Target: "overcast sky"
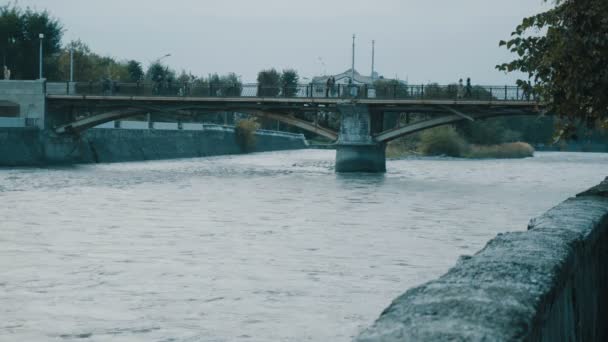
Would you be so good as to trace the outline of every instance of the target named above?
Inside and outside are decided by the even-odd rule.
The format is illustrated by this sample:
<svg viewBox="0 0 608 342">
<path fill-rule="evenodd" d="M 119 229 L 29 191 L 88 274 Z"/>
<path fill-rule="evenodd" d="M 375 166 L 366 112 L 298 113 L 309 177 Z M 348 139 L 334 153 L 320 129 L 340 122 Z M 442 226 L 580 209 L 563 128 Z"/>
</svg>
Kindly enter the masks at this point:
<svg viewBox="0 0 608 342">
<path fill-rule="evenodd" d="M 168 53 L 172 56 L 163 60 L 177 70 L 184 69 L 198 75 L 233 72 L 242 76 L 243 81 L 254 81 L 258 71 L 265 68 L 294 68 L 304 77 L 342 72 L 350 67 L 352 34 L 357 34 L 356 70 L 369 76 L 371 68 L 371 40 L 376 39 L 376 70 L 386 77 L 397 77 L 413 83 L 439 82 L 446 83 L 470 76 L 478 84 L 512 84 L 516 77 L 495 71 L 495 65 L 511 58 L 505 49 L 497 47 L 499 40 L 506 39 L 523 17 L 548 9 L 541 0 L 237 0 L 19 0 L 18 5 L 50 10 L 65 26 L 64 44 L 73 39 L 81 39 L 98 53 L 124 59 L 137 59 L 147 66 L 151 60 Z"/>
</svg>

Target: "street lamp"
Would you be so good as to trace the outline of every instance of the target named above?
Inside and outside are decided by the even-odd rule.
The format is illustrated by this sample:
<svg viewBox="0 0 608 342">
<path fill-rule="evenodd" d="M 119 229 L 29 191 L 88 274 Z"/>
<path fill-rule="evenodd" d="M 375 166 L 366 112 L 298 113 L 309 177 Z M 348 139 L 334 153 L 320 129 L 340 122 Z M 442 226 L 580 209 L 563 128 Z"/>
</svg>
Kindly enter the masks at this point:
<svg viewBox="0 0 608 342">
<path fill-rule="evenodd" d="M 40 42 L 39 51 L 39 79 L 42 79 L 43 77 L 43 43 L 44 35 L 45 34 L 41 33 L 39 35 Z"/>
<path fill-rule="evenodd" d="M 70 49 L 70 82 L 73 82 L 74 74 L 74 49 L 73 45 Z"/>
<path fill-rule="evenodd" d="M 159 57 L 151 62 L 151 64 L 161 63 L 160 62 L 161 60 L 165 58 L 169 57 L 172 55 L 169 53 L 164 55 L 160 57 Z"/>
</svg>

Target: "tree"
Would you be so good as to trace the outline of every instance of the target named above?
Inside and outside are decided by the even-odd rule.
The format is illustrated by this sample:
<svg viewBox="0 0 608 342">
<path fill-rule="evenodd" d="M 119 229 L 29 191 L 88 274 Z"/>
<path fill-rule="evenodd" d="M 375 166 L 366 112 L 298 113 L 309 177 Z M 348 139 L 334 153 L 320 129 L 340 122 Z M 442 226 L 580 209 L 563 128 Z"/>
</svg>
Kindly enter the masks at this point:
<svg viewBox="0 0 608 342">
<path fill-rule="evenodd" d="M 392 79 L 386 79 L 382 78 L 374 81 L 373 86 L 376 93 L 376 97 L 381 98 L 405 98 L 409 97 L 408 89 L 409 89 L 407 84 L 402 83 L 398 80 Z"/>
<path fill-rule="evenodd" d="M 576 137 L 576 125 L 583 122 L 588 128 L 598 124 L 608 128 L 608 50 L 608 0 L 557 0 L 553 9 L 524 19 L 511 35 L 511 39 L 498 43 L 517 55 L 516 60 L 496 66 L 498 69 L 506 72 L 519 71 L 528 74 L 528 80 L 519 80 L 518 85 L 522 86 L 526 92 L 535 94 L 548 106 L 547 111 L 560 115 L 561 120 L 557 133 L 558 137 Z"/>
<path fill-rule="evenodd" d="M 37 12 L 28 8 L 24 11 L 14 5 L 9 4 L 0 7 L 0 50 L 4 54 L 2 62 L 6 62 L 12 73 L 14 79 L 37 79 L 39 71 L 39 59 L 38 54 L 40 41 L 39 34 L 44 34 L 43 45 L 44 77 L 52 80 L 58 78 L 58 69 L 54 57 L 61 49 L 60 43 L 63 33 L 63 27 L 59 21 L 51 17 L 47 11 Z"/>
<path fill-rule="evenodd" d="M 155 82 L 162 82 L 172 77 L 172 73 L 174 74 L 170 69 L 159 62 L 154 62 L 156 63 L 151 64 L 148 69 L 146 73 L 146 79 Z"/>
<path fill-rule="evenodd" d="M 242 91 L 242 83 L 239 78 L 235 73 L 231 73 L 221 76 L 217 74 L 212 74 L 208 80 L 209 86 L 212 90 L 211 96 L 240 96 Z"/>
<path fill-rule="evenodd" d="M 223 96 L 240 96 L 242 91 L 242 84 L 238 76 L 234 73 L 230 73 L 220 77 L 220 82 L 222 86 L 222 90 L 221 91 Z"/>
<path fill-rule="evenodd" d="M 296 70 L 292 69 L 287 69 L 282 72 L 280 79 L 282 90 L 283 96 L 288 97 L 293 97 L 297 95 L 298 90 L 299 76 Z"/>
<path fill-rule="evenodd" d="M 143 79 L 144 75 L 143 69 L 141 63 L 137 61 L 133 60 L 130 60 L 127 64 L 127 69 L 129 76 L 129 81 L 134 82 L 140 81 Z"/>
<path fill-rule="evenodd" d="M 257 77 L 258 87 L 258 96 L 263 97 L 275 97 L 279 94 L 281 86 L 281 81 L 280 83 L 281 75 L 275 70 L 277 69 L 271 68 L 273 69 L 263 70 L 259 72 Z"/>
<path fill-rule="evenodd" d="M 78 82 L 90 82 L 88 81 L 98 82 L 105 79 L 106 80 L 126 81 L 130 80 L 130 73 L 128 67 L 128 63 L 117 62 L 113 57 L 101 56 L 92 52 L 88 45 L 79 40 L 76 40 L 69 43 L 61 50 L 55 58 L 58 70 L 58 81 L 65 81 L 69 79 L 70 65 L 70 51 L 73 51 L 74 63 L 74 80 Z"/>
</svg>

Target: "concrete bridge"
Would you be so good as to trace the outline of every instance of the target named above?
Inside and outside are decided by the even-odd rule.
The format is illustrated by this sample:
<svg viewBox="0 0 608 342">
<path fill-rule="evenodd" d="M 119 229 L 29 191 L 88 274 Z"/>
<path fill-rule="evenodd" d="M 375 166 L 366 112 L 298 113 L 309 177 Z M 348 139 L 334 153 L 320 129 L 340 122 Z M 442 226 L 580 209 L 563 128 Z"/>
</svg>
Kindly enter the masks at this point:
<svg viewBox="0 0 608 342">
<path fill-rule="evenodd" d="M 191 111 L 214 113 L 221 112 L 237 112 L 277 120 L 330 139 L 336 146 L 336 172 L 385 172 L 385 145 L 391 140 L 423 130 L 464 120 L 472 121 L 501 116 L 540 115 L 542 108 L 539 103 L 518 87 L 472 87 L 465 92 L 454 85 L 442 86 L 438 85 L 416 86 L 392 84 L 384 88 L 338 86 L 329 90 L 323 85 L 299 85 L 292 88 L 262 87 L 258 84 L 236 85 L 173 86 L 138 83 L 89 83 L 49 83 L 37 89 L 45 88 L 46 111 L 45 125 L 58 134 L 76 134 L 104 123 L 152 112 L 172 113 L 180 116 Z M 320 125 L 317 119 L 307 121 L 306 117 L 315 117 L 319 113 L 331 113 L 340 119 L 339 131 Z M 395 113 L 424 114 L 424 119 L 417 121 L 406 120 L 406 125 L 400 125 L 400 120 L 386 120 Z M 40 95 L 34 99 L 40 102 Z M 3 94 L 0 88 L 0 101 Z"/>
</svg>

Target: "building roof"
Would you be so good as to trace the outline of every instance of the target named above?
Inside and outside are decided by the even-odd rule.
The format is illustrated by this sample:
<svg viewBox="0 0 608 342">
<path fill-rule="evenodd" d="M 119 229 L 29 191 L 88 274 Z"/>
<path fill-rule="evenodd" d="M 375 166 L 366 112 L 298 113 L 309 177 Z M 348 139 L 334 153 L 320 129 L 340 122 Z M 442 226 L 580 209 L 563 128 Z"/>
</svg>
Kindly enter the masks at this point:
<svg viewBox="0 0 608 342">
<path fill-rule="evenodd" d="M 350 68 L 345 71 L 339 74 L 334 75 L 320 76 L 313 77 L 312 82 L 317 84 L 322 83 L 320 84 L 325 84 L 330 76 L 334 77 L 337 83 L 348 83 L 348 81 L 351 77 L 352 73 L 352 69 Z M 373 82 L 371 76 L 364 76 L 358 73 L 355 68 L 354 75 L 354 83 L 363 84 L 372 84 Z"/>
</svg>

